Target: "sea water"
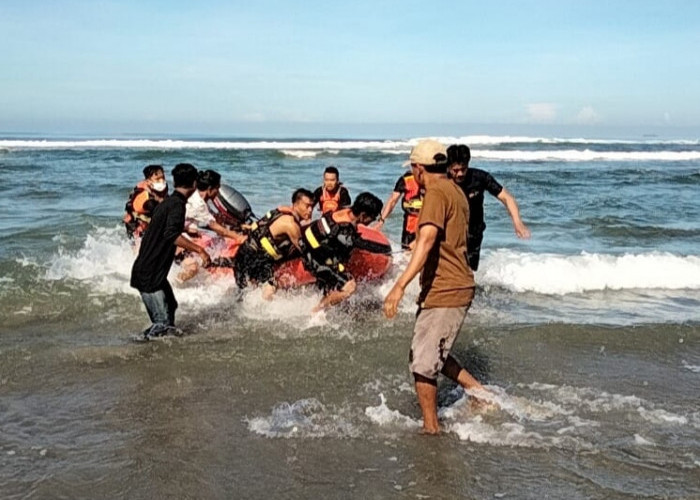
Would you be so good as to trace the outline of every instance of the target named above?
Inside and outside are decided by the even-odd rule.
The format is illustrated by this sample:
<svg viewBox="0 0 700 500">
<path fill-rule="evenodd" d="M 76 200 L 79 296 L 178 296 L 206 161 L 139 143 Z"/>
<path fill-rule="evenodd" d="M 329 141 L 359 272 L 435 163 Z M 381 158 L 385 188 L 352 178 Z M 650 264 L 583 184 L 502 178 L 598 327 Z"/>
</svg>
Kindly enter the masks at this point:
<svg viewBox="0 0 700 500">
<path fill-rule="evenodd" d="M 509 136 L 439 137 L 445 144 L 466 143 L 472 148 L 472 167 L 487 170 L 515 196 L 533 238 L 519 241 L 503 205 L 486 195 L 486 228 L 476 297 L 455 349 L 456 356 L 491 388 L 501 410 L 483 414 L 471 412 L 465 392 L 442 380 L 438 397 L 444 434 L 436 439 L 419 435 L 420 415 L 406 362 L 418 286 L 411 284 L 396 320 L 383 319 L 380 304 L 408 259 L 399 250 L 401 215 L 398 206 L 384 227 L 396 250 L 392 272 L 381 282 L 362 285 L 348 304 L 313 316 L 310 311 L 321 297 L 315 288 L 282 292 L 269 304 L 253 288 L 239 299 L 232 279 L 204 273 L 174 289 L 179 302 L 178 323 L 190 335 L 137 346 L 128 339 L 149 324 L 137 292 L 128 286 L 134 254 L 120 222 L 125 201 L 147 163 L 164 164 L 167 174 L 180 161 L 219 171 L 226 183 L 244 193 L 257 215 L 289 201 L 294 188 L 319 186 L 325 166 L 335 165 L 352 196 L 367 190 L 387 200 L 416 138 L 397 139 L 75 138 L 0 138 L 0 495 L 4 498 L 358 498 L 580 498 L 700 498 L 700 199 L 700 140 L 693 138 L 626 137 L 609 139 Z"/>
</svg>

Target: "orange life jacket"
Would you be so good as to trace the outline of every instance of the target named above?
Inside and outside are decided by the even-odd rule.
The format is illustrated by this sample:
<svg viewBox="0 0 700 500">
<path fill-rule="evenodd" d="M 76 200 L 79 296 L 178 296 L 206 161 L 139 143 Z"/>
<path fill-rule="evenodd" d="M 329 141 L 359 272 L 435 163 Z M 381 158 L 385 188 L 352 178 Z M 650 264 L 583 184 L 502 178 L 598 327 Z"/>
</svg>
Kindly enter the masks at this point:
<svg viewBox="0 0 700 500">
<path fill-rule="evenodd" d="M 338 210 L 340 202 L 340 195 L 342 187 L 339 185 L 334 195 L 332 195 L 323 187 L 322 192 L 319 202 L 321 211 L 324 214 L 330 212 L 334 212 Z"/>
<path fill-rule="evenodd" d="M 404 212 L 411 214 L 417 214 L 422 207 L 423 201 L 423 193 L 420 186 L 415 178 L 412 174 L 404 175 L 404 180 L 406 189 L 403 196 L 402 205 Z"/>
<path fill-rule="evenodd" d="M 423 194 L 422 189 L 415 178 L 411 173 L 404 176 L 405 190 L 402 202 L 402 209 L 405 211 L 404 226 L 405 231 L 412 233 L 416 233 L 418 228 L 418 215 L 423 204 Z"/>
<path fill-rule="evenodd" d="M 139 236 L 143 232 L 150 221 L 150 215 L 146 209 L 145 204 L 152 196 L 147 180 L 143 180 L 136 185 L 125 205 L 125 212 L 123 219 L 129 237 Z"/>
</svg>

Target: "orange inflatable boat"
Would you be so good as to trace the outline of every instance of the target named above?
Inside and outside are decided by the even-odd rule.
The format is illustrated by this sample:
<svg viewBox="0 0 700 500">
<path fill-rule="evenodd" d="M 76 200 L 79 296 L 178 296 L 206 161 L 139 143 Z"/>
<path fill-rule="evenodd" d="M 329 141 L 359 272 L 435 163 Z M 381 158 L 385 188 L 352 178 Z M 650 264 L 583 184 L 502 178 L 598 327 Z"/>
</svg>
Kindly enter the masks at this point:
<svg viewBox="0 0 700 500">
<path fill-rule="evenodd" d="M 382 232 L 367 226 L 360 225 L 357 227 L 360 238 L 352 252 L 347 267 L 348 271 L 357 281 L 372 281 L 381 279 L 388 271 L 392 264 L 392 252 L 389 240 Z M 251 222 L 254 216 L 248 203 L 242 195 L 230 186 L 221 185 L 219 196 L 213 201 L 219 222 L 234 227 L 243 223 Z M 202 234 L 197 244 L 211 248 L 214 265 L 209 268 L 210 272 L 217 274 L 232 274 L 233 257 L 237 254 L 239 245 L 230 240 L 225 240 L 224 247 L 221 247 L 221 241 Z M 300 257 L 276 265 L 275 273 L 276 281 L 281 288 L 293 288 L 308 285 L 315 282 L 313 275 L 305 268 L 302 258 Z"/>
</svg>

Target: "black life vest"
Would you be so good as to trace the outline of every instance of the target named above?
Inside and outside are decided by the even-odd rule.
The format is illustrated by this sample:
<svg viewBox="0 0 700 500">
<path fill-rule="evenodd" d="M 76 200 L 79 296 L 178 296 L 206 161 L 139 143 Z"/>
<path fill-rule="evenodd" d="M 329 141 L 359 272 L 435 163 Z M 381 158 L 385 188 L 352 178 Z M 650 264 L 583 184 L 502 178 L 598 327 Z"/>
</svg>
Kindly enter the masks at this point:
<svg viewBox="0 0 700 500">
<path fill-rule="evenodd" d="M 249 236 L 245 244 L 251 249 L 255 251 L 263 252 L 273 260 L 277 261 L 289 256 L 294 247 L 289 239 L 285 236 L 283 240 L 276 242 L 270 231 L 271 225 L 280 217 L 284 215 L 292 215 L 298 224 L 297 216 L 291 207 L 279 207 L 268 212 L 256 222 L 251 225 Z"/>
<path fill-rule="evenodd" d="M 308 258 L 315 260 L 340 272 L 344 272 L 346 263 L 354 246 L 356 237 L 356 231 L 349 216 L 349 208 L 332 213 L 327 213 L 307 227 L 302 236 L 303 247 L 308 254 Z"/>
</svg>

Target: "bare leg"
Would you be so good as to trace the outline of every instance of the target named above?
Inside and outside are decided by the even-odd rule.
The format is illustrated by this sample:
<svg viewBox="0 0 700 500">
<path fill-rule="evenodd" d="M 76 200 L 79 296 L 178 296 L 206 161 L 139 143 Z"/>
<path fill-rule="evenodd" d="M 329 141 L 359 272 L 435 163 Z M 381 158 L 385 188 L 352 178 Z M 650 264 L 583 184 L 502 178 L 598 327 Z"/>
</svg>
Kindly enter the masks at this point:
<svg viewBox="0 0 700 500">
<path fill-rule="evenodd" d="M 435 380 L 429 379 L 418 374 L 414 373 L 416 393 L 423 417 L 423 427 L 422 431 L 427 434 L 439 434 L 440 430 L 438 421 L 437 408 L 437 385 Z"/>
<path fill-rule="evenodd" d="M 488 392 L 475 378 L 450 355 L 448 356 L 441 371 L 441 373 L 456 382 L 467 390 L 472 390 Z M 487 408 L 491 406 L 491 402 L 472 396 L 471 402 L 471 406 L 476 409 Z"/>
<path fill-rule="evenodd" d="M 312 311 L 314 313 L 335 305 L 346 299 L 356 291 L 356 283 L 354 279 L 349 281 L 339 290 L 334 290 L 324 296 L 317 306 L 316 305 Z"/>
</svg>

